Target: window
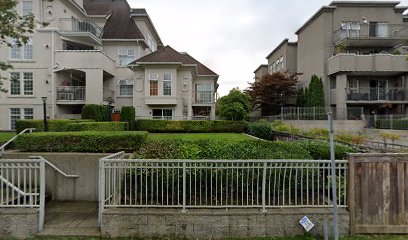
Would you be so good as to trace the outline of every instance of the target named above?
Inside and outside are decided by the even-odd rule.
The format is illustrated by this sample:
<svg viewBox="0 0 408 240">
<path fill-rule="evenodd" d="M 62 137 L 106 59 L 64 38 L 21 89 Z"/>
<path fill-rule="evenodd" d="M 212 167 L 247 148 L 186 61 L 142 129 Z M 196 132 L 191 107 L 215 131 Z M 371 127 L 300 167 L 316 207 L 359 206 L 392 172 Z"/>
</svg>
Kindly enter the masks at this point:
<svg viewBox="0 0 408 240">
<path fill-rule="evenodd" d="M 129 64 L 133 61 L 136 60 L 135 53 L 136 52 L 132 49 L 120 49 L 118 54 L 119 56 L 119 65 L 121 66 L 125 66 Z"/>
<path fill-rule="evenodd" d="M 32 60 L 33 58 L 33 42 L 32 38 L 29 38 L 26 44 L 21 47 L 18 46 L 16 40 L 14 40 L 11 42 L 10 55 L 10 59 L 13 60 Z"/>
<path fill-rule="evenodd" d="M 150 96 L 158 96 L 158 81 L 156 80 L 150 80 Z"/>
<path fill-rule="evenodd" d="M 359 91 L 359 81 L 355 79 L 351 79 L 348 81 L 349 93 L 358 93 Z"/>
<path fill-rule="evenodd" d="M 10 108 L 10 128 L 13 130 L 15 130 L 16 126 L 16 122 L 17 120 L 26 119 L 33 119 L 34 117 L 34 113 L 33 108 Z"/>
<path fill-rule="evenodd" d="M 370 22 L 369 27 L 370 27 L 369 34 L 370 37 L 389 37 L 389 24 L 385 22 Z"/>
<path fill-rule="evenodd" d="M 163 85 L 163 95 L 166 96 L 170 96 L 171 94 L 171 85 L 172 75 L 170 74 L 164 74 Z"/>
<path fill-rule="evenodd" d="M 134 81 L 132 80 L 120 80 L 119 83 L 120 96 L 133 96 L 133 89 Z"/>
<path fill-rule="evenodd" d="M 21 73 L 13 72 L 11 73 L 10 74 L 10 94 L 13 95 L 33 95 L 33 73 L 29 72 L 25 73 Z"/>
<path fill-rule="evenodd" d="M 280 70 L 282 70 L 283 72 L 284 68 L 283 61 L 283 56 L 281 56 L 279 62 L 280 60 Z"/>
<path fill-rule="evenodd" d="M 195 97 L 196 103 L 212 103 L 212 95 L 211 84 L 197 84 L 195 85 L 196 91 Z"/>
<path fill-rule="evenodd" d="M 173 110 L 171 109 L 153 109 L 153 119 L 158 119 L 171 120 L 173 115 Z"/>
<path fill-rule="evenodd" d="M 28 16 L 26 15 L 32 14 L 32 1 L 24 0 L 26 1 L 22 1 L 22 15 L 24 16 Z"/>
<path fill-rule="evenodd" d="M 151 36 L 149 35 L 151 34 L 148 34 L 147 39 L 147 44 L 151 51 L 154 52 L 155 50 L 155 45 L 153 40 Z"/>
<path fill-rule="evenodd" d="M 359 37 L 360 29 L 360 22 L 352 21 L 344 21 L 342 22 L 341 23 L 341 33 L 340 31 L 341 39 L 343 39 L 349 37 Z"/>
</svg>

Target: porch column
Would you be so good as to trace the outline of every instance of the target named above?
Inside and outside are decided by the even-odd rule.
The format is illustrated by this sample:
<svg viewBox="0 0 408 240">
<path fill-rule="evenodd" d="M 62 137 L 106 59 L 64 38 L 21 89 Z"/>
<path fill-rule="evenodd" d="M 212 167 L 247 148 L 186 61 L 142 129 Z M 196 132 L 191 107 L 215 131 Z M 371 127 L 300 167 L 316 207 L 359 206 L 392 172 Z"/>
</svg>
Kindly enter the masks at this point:
<svg viewBox="0 0 408 240">
<path fill-rule="evenodd" d="M 347 119 L 347 106 L 346 102 L 347 98 L 347 94 L 346 90 L 347 86 L 347 75 L 345 74 L 339 74 L 341 75 L 336 75 L 336 115 L 337 119 Z"/>
<path fill-rule="evenodd" d="M 89 70 L 85 70 L 86 74 L 86 104 L 102 104 L 103 102 L 103 70 L 99 69 L 87 69 Z"/>
</svg>

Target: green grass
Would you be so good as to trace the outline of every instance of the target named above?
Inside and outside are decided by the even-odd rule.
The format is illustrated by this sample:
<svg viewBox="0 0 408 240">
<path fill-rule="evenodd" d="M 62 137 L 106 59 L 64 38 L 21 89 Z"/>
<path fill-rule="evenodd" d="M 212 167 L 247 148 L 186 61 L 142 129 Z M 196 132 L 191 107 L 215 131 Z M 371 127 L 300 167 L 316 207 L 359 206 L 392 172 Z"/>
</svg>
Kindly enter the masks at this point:
<svg viewBox="0 0 408 240">
<path fill-rule="evenodd" d="M 1 132 L 0 135 L 0 143 L 2 143 L 6 142 L 12 138 L 12 137 L 16 135 L 14 132 Z"/>
<path fill-rule="evenodd" d="M 225 140 L 240 141 L 253 139 L 245 135 L 236 133 L 152 133 L 148 135 L 148 139 L 153 140 L 166 140 L 170 139 L 189 140 Z"/>
</svg>

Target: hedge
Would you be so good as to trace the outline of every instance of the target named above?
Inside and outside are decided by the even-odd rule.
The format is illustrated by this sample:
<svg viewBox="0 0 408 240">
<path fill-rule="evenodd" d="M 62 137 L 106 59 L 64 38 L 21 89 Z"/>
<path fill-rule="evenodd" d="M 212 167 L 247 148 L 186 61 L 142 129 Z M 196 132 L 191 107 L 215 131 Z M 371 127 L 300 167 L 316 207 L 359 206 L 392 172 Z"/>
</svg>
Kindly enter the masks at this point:
<svg viewBox="0 0 408 240">
<path fill-rule="evenodd" d="M 103 122 L 112 120 L 111 119 L 111 109 L 109 106 L 92 104 L 88 104 L 83 106 L 81 114 L 83 120 L 84 119 L 92 119 L 98 122 Z"/>
<path fill-rule="evenodd" d="M 127 131 L 128 129 L 128 123 L 126 122 L 87 122 L 83 123 L 72 123 L 67 125 L 67 131 L 71 132 L 78 131 Z"/>
<path fill-rule="evenodd" d="M 42 152 L 95 152 L 106 153 L 122 151 L 131 152 L 136 150 L 146 141 L 148 133 L 146 132 L 122 132 L 64 132 L 44 133 L 22 134 L 15 140 L 16 148 L 21 151 Z"/>
<path fill-rule="evenodd" d="M 142 147 L 135 152 L 134 157 L 137 159 L 312 159 L 311 155 L 304 149 L 293 143 L 250 140 L 242 141 L 225 141 L 203 140 L 190 141 L 180 140 L 148 140 Z"/>
<path fill-rule="evenodd" d="M 300 140 L 300 141 L 293 142 L 299 147 L 306 149 L 313 158 L 313 159 L 318 160 L 329 160 L 331 156 L 330 155 L 330 146 L 329 142 L 313 140 Z M 355 153 L 356 151 L 355 149 L 349 146 L 344 145 L 340 144 L 335 144 L 335 159 L 338 160 L 346 159 L 347 153 Z"/>
<path fill-rule="evenodd" d="M 129 130 L 135 130 L 136 126 L 135 116 L 136 118 L 135 108 L 132 106 L 123 106 L 121 109 L 121 121 L 124 122 L 128 122 L 129 128 Z"/>
<path fill-rule="evenodd" d="M 47 120 L 50 133 L 51 132 L 63 132 L 67 130 L 67 125 L 69 124 L 76 123 L 93 122 L 94 120 L 85 119 L 81 120 L 70 120 L 64 119 L 66 120 Z M 16 123 L 16 132 L 18 133 L 22 131 L 27 128 L 36 128 L 35 132 L 42 132 L 44 131 L 43 124 L 43 120 L 18 120 Z"/>
<path fill-rule="evenodd" d="M 209 133 L 213 132 L 228 133 L 242 133 L 246 131 L 247 122 L 243 121 L 234 121 L 218 120 L 214 121 L 210 120 L 204 120 L 196 121 L 188 120 L 184 121 L 166 120 L 137 120 L 137 129 L 142 131 L 146 131 L 156 133 Z"/>
<path fill-rule="evenodd" d="M 389 129 L 404 130 L 408 130 L 408 119 L 396 119 L 394 120 L 378 119 L 375 124 L 376 128 L 383 129 Z"/>
<path fill-rule="evenodd" d="M 248 134 L 249 134 L 256 137 L 267 140 L 273 140 L 273 129 L 272 124 L 266 121 L 259 121 L 257 122 L 253 122 L 248 124 Z"/>
</svg>

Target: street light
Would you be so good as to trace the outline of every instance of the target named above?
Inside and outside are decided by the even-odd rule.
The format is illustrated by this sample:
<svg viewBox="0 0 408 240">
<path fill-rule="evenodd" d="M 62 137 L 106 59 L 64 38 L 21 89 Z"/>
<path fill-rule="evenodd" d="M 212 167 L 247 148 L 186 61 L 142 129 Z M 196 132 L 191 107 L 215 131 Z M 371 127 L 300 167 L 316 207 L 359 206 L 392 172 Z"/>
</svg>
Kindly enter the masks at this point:
<svg viewBox="0 0 408 240">
<path fill-rule="evenodd" d="M 43 102 L 43 110 L 44 116 L 43 114 L 44 126 L 44 132 L 48 132 L 48 124 L 47 120 L 46 105 L 47 97 L 41 97 Z"/>
</svg>

